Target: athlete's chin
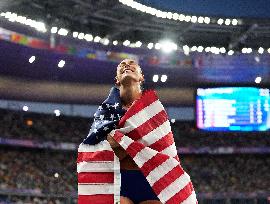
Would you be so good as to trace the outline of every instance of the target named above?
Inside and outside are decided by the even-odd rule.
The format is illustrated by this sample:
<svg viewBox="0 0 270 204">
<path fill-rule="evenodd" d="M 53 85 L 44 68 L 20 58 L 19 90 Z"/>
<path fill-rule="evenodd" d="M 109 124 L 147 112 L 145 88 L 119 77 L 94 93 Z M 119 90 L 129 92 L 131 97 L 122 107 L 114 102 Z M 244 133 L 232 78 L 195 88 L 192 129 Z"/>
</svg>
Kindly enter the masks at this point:
<svg viewBox="0 0 270 204">
<path fill-rule="evenodd" d="M 135 83 L 139 81 L 137 78 L 131 75 L 126 75 L 126 76 L 122 78 L 121 83 L 121 84 L 126 85 L 132 85 L 130 84 Z"/>
</svg>

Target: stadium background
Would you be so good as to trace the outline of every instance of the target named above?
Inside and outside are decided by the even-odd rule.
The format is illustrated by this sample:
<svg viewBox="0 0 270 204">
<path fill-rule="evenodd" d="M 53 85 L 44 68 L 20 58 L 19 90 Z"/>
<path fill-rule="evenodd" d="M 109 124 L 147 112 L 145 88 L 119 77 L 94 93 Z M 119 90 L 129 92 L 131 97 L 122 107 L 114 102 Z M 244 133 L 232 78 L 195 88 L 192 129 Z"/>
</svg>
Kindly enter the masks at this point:
<svg viewBox="0 0 270 204">
<path fill-rule="evenodd" d="M 92 0 L 44 1 L 19 0 L 11 2 L 2 0 L 0 4 L 0 109 L 0 147 L 0 203 L 76 203 L 76 149 L 89 130 L 92 116 L 98 105 L 107 95 L 113 81 L 116 66 L 122 59 L 131 58 L 138 60 L 145 74 L 145 88 L 152 88 L 156 89 L 169 114 L 182 165 L 191 175 L 200 203 L 264 204 L 270 201 L 270 157 L 270 132 L 205 132 L 197 129 L 195 123 L 195 92 L 197 87 L 240 86 L 253 86 L 269 88 L 270 80 L 270 30 L 269 17 L 270 3 L 266 1 L 218 1 L 208 0 L 202 1 L 188 0 L 174 1 L 144 0 L 135 2 L 131 0 L 96 1 Z"/>
</svg>

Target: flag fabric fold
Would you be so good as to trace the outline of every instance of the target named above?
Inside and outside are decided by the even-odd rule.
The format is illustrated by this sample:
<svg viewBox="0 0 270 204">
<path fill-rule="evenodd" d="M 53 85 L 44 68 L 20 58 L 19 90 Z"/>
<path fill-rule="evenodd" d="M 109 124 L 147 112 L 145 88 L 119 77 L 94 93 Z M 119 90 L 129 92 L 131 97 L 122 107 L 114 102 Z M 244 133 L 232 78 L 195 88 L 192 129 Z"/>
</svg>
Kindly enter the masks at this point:
<svg viewBox="0 0 270 204">
<path fill-rule="evenodd" d="M 106 136 L 109 132 L 120 146 L 124 148 L 126 152 L 134 161 L 138 166 L 146 178 L 153 190 L 157 195 L 161 202 L 165 204 L 197 204 L 196 194 L 189 176 L 183 169 L 180 164 L 170 125 L 166 111 L 153 90 L 145 91 L 139 99 L 134 102 L 127 112 L 121 109 L 121 104 L 119 91 L 115 86 L 111 92 L 105 103 L 114 104 L 118 103 L 119 107 L 118 106 L 113 110 L 108 109 L 103 110 L 109 114 L 117 114 L 112 111 L 118 111 L 118 116 L 115 120 L 102 122 L 99 116 L 105 114 L 100 112 L 103 108 L 96 112 L 95 120 L 88 136 L 79 147 L 78 154 L 77 168 L 78 172 L 78 190 L 79 196 L 78 198 L 79 204 L 91 203 L 96 204 L 110 204 L 119 202 L 121 180 L 119 160 L 115 155 L 108 142 L 104 139 L 105 136 L 97 137 L 98 131 L 106 130 Z M 94 125 L 96 120 L 99 125 Z M 96 138 L 103 138 L 100 141 Z M 106 108 L 111 105 L 105 105 Z M 91 140 L 92 143 L 86 142 Z"/>
</svg>

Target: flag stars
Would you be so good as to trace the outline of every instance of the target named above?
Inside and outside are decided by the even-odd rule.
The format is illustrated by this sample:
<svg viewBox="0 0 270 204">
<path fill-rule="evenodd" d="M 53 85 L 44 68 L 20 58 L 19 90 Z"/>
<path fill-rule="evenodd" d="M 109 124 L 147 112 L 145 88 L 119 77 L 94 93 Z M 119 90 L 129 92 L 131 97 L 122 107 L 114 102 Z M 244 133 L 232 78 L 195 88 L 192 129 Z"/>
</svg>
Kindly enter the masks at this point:
<svg viewBox="0 0 270 204">
<path fill-rule="evenodd" d="M 107 108 L 110 109 L 110 104 L 106 104 Z"/>
<path fill-rule="evenodd" d="M 102 106 L 99 106 L 98 109 L 100 111 L 103 109 Z"/>
<path fill-rule="evenodd" d="M 103 120 L 104 119 L 104 115 L 100 115 L 100 120 Z"/>
<path fill-rule="evenodd" d="M 114 114 L 110 114 L 112 115 L 110 117 L 112 121 L 114 118 Z"/>
<path fill-rule="evenodd" d="M 92 131 L 95 133 L 99 132 L 98 131 L 96 128 Z"/>
<path fill-rule="evenodd" d="M 116 103 L 112 106 L 116 109 L 119 105 L 119 103 Z"/>
<path fill-rule="evenodd" d="M 120 120 L 121 117 L 118 113 L 117 115 L 119 120 Z"/>
<path fill-rule="evenodd" d="M 109 130 L 110 129 L 106 126 L 102 129 L 105 131 Z"/>
</svg>

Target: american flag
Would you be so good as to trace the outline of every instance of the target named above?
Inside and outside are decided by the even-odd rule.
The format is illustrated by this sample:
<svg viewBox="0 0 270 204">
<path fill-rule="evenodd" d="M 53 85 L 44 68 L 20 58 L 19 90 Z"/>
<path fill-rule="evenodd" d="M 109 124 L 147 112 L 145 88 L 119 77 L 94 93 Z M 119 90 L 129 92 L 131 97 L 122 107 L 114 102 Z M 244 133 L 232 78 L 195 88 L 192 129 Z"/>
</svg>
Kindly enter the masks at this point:
<svg viewBox="0 0 270 204">
<path fill-rule="evenodd" d="M 95 204 L 108 204 L 119 203 L 120 199 L 120 192 L 121 180 L 119 159 L 115 155 L 112 149 L 106 140 L 106 136 L 109 132 L 113 137 L 125 150 L 133 159 L 144 175 L 162 203 L 171 204 L 196 204 L 197 200 L 193 186 L 189 176 L 182 168 L 180 164 L 171 129 L 167 114 L 156 94 L 153 90 L 145 91 L 141 97 L 125 112 L 121 107 L 120 95 L 118 90 L 115 86 L 111 91 L 107 99 L 104 101 L 95 114 L 95 118 L 88 137 L 80 145 L 78 151 L 77 169 L 78 173 L 78 204 L 84 204 L 88 203 Z"/>
</svg>

